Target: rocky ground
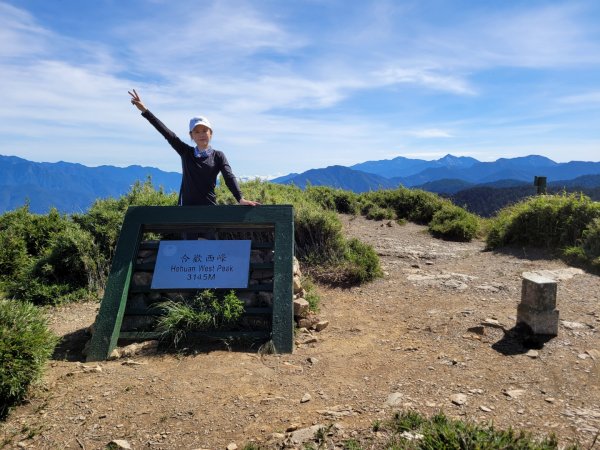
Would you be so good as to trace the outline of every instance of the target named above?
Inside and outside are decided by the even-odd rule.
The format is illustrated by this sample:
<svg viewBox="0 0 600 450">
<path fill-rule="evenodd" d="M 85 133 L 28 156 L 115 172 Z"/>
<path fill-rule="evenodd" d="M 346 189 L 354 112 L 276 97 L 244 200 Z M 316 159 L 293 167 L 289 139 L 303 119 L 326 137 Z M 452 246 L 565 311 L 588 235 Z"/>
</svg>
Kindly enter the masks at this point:
<svg viewBox="0 0 600 450">
<path fill-rule="evenodd" d="M 319 316 L 331 324 L 319 333 L 297 333 L 296 350 L 290 355 L 260 355 L 255 348 L 237 348 L 221 343 L 182 355 L 163 352 L 86 365 L 81 354 L 86 337 L 85 329 L 95 320 L 98 304 L 74 304 L 52 311 L 52 328 L 65 338 L 43 380 L 26 403 L 16 408 L 1 427 L 2 448 L 85 449 L 103 448 L 113 439 L 125 440 L 133 449 L 233 449 L 254 441 L 267 448 L 298 447 L 322 425 L 329 449 L 351 438 L 370 448 L 386 440 L 385 432 L 372 432 L 372 423 L 389 419 L 395 410 L 415 410 L 427 416 L 442 411 L 449 416 L 504 427 L 522 428 L 541 434 L 555 433 L 563 445 L 576 441 L 588 449 L 600 429 L 600 278 L 565 265 L 538 250 L 516 249 L 501 253 L 485 252 L 483 242 L 455 243 L 432 239 L 421 226 L 367 221 L 362 218 L 342 217 L 347 234 L 372 244 L 380 255 L 385 277 L 365 286 L 348 289 L 319 288 L 322 298 Z M 523 340 L 513 332 L 521 290 L 521 273 L 534 270 L 558 280 L 559 336 L 544 343 Z"/>
</svg>

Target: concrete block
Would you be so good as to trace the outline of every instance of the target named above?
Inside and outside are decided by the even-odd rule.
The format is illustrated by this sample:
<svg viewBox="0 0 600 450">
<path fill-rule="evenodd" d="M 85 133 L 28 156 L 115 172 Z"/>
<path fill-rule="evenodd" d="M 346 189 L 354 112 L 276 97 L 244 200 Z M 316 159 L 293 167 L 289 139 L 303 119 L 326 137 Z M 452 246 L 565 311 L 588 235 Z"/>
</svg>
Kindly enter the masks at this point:
<svg viewBox="0 0 600 450">
<path fill-rule="evenodd" d="M 534 309 L 542 311 L 548 311 L 553 309 L 556 307 L 557 285 L 555 280 L 532 273 L 525 272 L 527 273 L 523 273 L 521 297 L 521 304 L 526 305 Z"/>
<path fill-rule="evenodd" d="M 543 310 L 536 309 L 522 303 L 518 305 L 517 312 L 517 325 L 522 324 L 526 324 L 531 330 L 533 334 L 558 336 L 559 312 L 557 309 Z"/>
</svg>

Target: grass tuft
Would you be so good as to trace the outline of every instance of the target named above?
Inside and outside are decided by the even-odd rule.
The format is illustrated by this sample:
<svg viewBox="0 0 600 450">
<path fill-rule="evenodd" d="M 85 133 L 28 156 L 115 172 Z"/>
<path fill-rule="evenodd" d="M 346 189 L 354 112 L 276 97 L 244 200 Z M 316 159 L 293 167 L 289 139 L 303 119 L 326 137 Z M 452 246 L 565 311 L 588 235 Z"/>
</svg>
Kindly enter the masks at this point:
<svg viewBox="0 0 600 450">
<path fill-rule="evenodd" d="M 215 330 L 236 325 L 239 321 L 244 311 L 244 303 L 238 299 L 233 290 L 220 298 L 213 290 L 203 290 L 191 299 L 181 297 L 179 301 L 171 300 L 157 304 L 156 308 L 163 310 L 165 314 L 158 319 L 157 330 L 163 333 L 163 338 L 171 341 L 175 347 L 192 331 L 200 331 Z"/>
</svg>

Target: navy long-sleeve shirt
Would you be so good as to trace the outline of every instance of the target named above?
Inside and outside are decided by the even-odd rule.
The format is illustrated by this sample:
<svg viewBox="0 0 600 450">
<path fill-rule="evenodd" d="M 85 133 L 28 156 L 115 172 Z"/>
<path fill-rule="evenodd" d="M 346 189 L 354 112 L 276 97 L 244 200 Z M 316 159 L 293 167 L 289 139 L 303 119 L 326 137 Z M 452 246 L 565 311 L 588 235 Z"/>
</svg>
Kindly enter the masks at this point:
<svg viewBox="0 0 600 450">
<path fill-rule="evenodd" d="M 187 144 L 180 139 L 155 116 L 147 109 L 142 114 L 168 142 L 179 155 L 182 163 L 182 179 L 179 196 L 179 205 L 216 205 L 216 199 L 215 188 L 218 174 L 222 173 L 227 186 L 238 202 L 243 197 L 235 176 L 223 152 L 216 150 L 209 152 L 207 156 L 201 157 L 195 156 L 195 148 Z"/>
</svg>

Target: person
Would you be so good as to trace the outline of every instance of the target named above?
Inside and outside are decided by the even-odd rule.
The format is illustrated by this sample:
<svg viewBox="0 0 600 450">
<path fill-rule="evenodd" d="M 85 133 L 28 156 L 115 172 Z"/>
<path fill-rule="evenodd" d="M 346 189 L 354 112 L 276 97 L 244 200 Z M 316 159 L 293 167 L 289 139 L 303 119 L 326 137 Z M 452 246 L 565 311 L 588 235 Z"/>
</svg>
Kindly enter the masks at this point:
<svg viewBox="0 0 600 450">
<path fill-rule="evenodd" d="M 196 147 L 187 144 L 168 128 L 144 105 L 139 94 L 133 88 L 133 92 L 128 91 L 131 97 L 131 102 L 165 139 L 180 156 L 182 164 L 182 180 L 180 188 L 178 205 L 216 205 L 216 197 L 215 190 L 218 173 L 222 174 L 226 185 L 240 205 L 257 206 L 258 202 L 245 199 L 242 194 L 239 185 L 223 152 L 213 149 L 210 144 L 213 133 L 213 128 L 208 119 L 203 116 L 192 117 L 189 124 L 189 134 Z"/>
</svg>

